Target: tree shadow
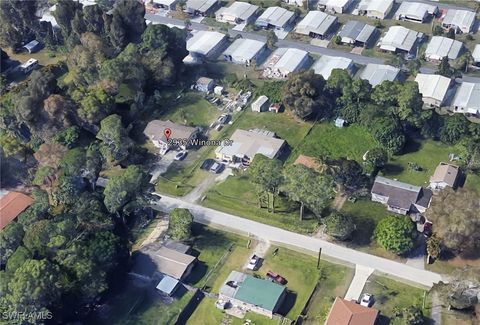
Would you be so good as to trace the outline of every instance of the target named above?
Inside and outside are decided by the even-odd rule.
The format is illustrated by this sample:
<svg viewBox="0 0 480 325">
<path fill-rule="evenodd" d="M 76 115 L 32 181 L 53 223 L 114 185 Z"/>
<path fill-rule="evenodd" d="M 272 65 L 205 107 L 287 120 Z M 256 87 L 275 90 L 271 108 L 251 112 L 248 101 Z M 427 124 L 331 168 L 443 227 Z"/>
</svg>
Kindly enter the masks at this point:
<svg viewBox="0 0 480 325">
<path fill-rule="evenodd" d="M 382 171 L 383 171 L 383 173 L 391 175 L 397 175 L 401 174 L 404 170 L 404 169 L 402 166 L 389 163 L 387 163 L 384 167 Z"/>
<path fill-rule="evenodd" d="M 408 137 L 407 142 L 401 152 L 402 156 L 403 155 L 410 153 L 413 153 L 419 151 L 421 148 L 421 143 L 420 141 L 416 139 L 409 138 Z"/>
<path fill-rule="evenodd" d="M 387 316 L 383 315 L 380 314 L 377 318 L 377 320 L 375 324 L 378 325 L 388 325 L 390 324 L 390 320 Z"/>
<path fill-rule="evenodd" d="M 369 245 L 372 241 L 373 233 L 374 233 L 375 225 L 374 221 L 366 218 L 357 218 L 353 216 L 352 217 L 356 226 L 356 228 L 352 234 L 350 242 L 354 245 L 361 246 L 365 246 Z"/>
<path fill-rule="evenodd" d="M 288 313 L 293 307 L 294 306 L 297 299 L 297 295 L 295 292 L 287 290 L 287 293 L 285 299 L 282 304 L 278 311 L 278 313 L 284 316 L 286 316 Z"/>
</svg>

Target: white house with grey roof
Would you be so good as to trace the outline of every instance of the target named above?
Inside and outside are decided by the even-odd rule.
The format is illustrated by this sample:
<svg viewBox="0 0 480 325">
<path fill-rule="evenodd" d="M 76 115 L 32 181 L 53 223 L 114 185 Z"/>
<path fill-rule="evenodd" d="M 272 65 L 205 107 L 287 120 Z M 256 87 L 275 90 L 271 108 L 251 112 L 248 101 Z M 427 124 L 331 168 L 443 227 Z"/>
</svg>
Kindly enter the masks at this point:
<svg viewBox="0 0 480 325">
<path fill-rule="evenodd" d="M 287 77 L 290 73 L 298 71 L 307 68 L 310 64 L 311 59 L 308 52 L 306 51 L 294 48 L 280 48 L 275 51 L 272 54 L 266 61 L 264 65 L 264 76 L 268 78 L 273 78 L 282 79 Z"/>
<path fill-rule="evenodd" d="M 292 23 L 295 16 L 294 12 L 285 9 L 280 7 L 269 7 L 262 13 L 255 23 L 256 26 L 267 29 L 272 28 L 279 29 L 283 29 Z"/>
<path fill-rule="evenodd" d="M 215 13 L 215 17 L 217 21 L 227 23 L 236 24 L 249 23 L 253 22 L 255 16 L 259 9 L 259 7 L 255 5 L 250 4 L 246 2 L 235 1 L 230 7 L 222 7 Z"/>
<path fill-rule="evenodd" d="M 377 33 L 377 29 L 375 27 L 359 21 L 349 20 L 342 28 L 338 34 L 341 38 L 341 42 L 345 44 L 349 44 L 366 47 L 372 42 L 374 38 Z"/>
<path fill-rule="evenodd" d="M 163 9 L 170 10 L 175 10 L 176 8 L 177 0 L 152 0 L 152 3 L 155 7 L 159 7 Z"/>
<path fill-rule="evenodd" d="M 473 27 L 475 23 L 475 13 L 471 11 L 465 10 L 461 10 L 449 9 L 442 22 L 442 27 L 447 30 L 453 28 L 456 33 L 468 33 L 472 32 Z"/>
<path fill-rule="evenodd" d="M 382 38 L 378 44 L 381 50 L 396 53 L 412 53 L 415 48 L 416 48 L 423 38 L 423 33 L 408 29 L 402 26 L 392 26 Z"/>
<path fill-rule="evenodd" d="M 319 10 L 324 10 L 331 13 L 345 13 L 352 5 L 354 1 L 355 0 L 319 0 L 317 5 Z"/>
<path fill-rule="evenodd" d="M 237 64 L 243 64 L 248 65 L 252 64 L 253 60 L 258 61 L 266 50 L 266 43 L 261 41 L 250 39 L 245 38 L 241 38 L 236 40 L 223 52 L 223 56 L 225 60 Z"/>
<path fill-rule="evenodd" d="M 451 83 L 452 83 L 451 79 L 440 75 L 432 74 L 424 74 L 418 73 L 415 79 L 418 84 L 419 91 L 422 95 L 422 99 L 425 105 L 429 107 L 441 107 L 445 100 L 450 89 Z"/>
<path fill-rule="evenodd" d="M 346 70 L 350 74 L 352 74 L 354 66 L 353 62 L 351 59 L 343 57 L 335 57 L 331 56 L 323 55 L 320 59 L 316 61 L 312 68 L 316 74 L 322 75 L 325 80 L 328 80 L 333 70 L 336 69 Z"/>
<path fill-rule="evenodd" d="M 219 5 L 219 0 L 187 0 L 187 1 L 185 5 L 185 12 L 191 15 L 192 16 L 206 16 L 214 12 Z"/>
<path fill-rule="evenodd" d="M 428 45 L 425 51 L 425 56 L 426 60 L 436 62 L 440 62 L 444 56 L 449 58 L 447 59 L 453 60 L 459 57 L 463 49 L 463 43 L 446 37 L 440 36 L 433 36 Z"/>
<path fill-rule="evenodd" d="M 361 79 L 366 80 L 374 87 L 386 80 L 390 81 L 394 81 L 398 79 L 400 73 L 399 69 L 389 65 L 374 64 L 370 64 L 365 65 L 367 66 L 361 72 L 359 76 Z"/>
<path fill-rule="evenodd" d="M 359 15 L 364 15 L 371 18 L 384 19 L 388 16 L 392 9 L 394 5 L 394 0 L 361 0 L 357 8 L 354 12 Z"/>
<path fill-rule="evenodd" d="M 227 44 L 227 40 L 226 35 L 215 31 L 195 31 L 192 37 L 188 39 L 186 43 L 186 47 L 189 52 L 190 56 L 202 59 L 208 58 L 212 58 L 218 55 L 225 48 Z"/>
<path fill-rule="evenodd" d="M 480 83 L 462 82 L 458 88 L 452 102 L 451 111 L 455 113 L 460 113 L 480 117 Z"/>
<path fill-rule="evenodd" d="M 425 22 L 430 16 L 434 16 L 438 14 L 438 7 L 434 5 L 420 2 L 411 2 L 403 1 L 400 6 L 395 15 L 395 18 L 398 20 L 409 21 L 419 23 Z"/>
<path fill-rule="evenodd" d="M 480 44 L 477 44 L 475 47 L 473 53 L 472 51 L 473 64 L 477 66 L 480 66 Z"/>
<path fill-rule="evenodd" d="M 298 24 L 295 29 L 295 32 L 302 35 L 305 35 L 316 38 L 323 38 L 329 34 L 334 29 L 337 24 L 338 19 L 334 16 L 330 15 L 320 11 L 309 11 L 307 15 Z"/>
</svg>

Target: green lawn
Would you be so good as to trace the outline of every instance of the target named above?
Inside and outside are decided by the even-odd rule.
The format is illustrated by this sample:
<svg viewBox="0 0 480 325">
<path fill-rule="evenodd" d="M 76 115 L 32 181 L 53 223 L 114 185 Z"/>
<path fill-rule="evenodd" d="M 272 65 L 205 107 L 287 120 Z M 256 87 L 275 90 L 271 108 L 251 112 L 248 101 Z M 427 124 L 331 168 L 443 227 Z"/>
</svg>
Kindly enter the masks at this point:
<svg viewBox="0 0 480 325">
<path fill-rule="evenodd" d="M 323 260 L 321 262 L 321 275 L 320 286 L 312 299 L 310 307 L 307 313 L 307 317 L 303 323 L 303 324 L 310 325 L 323 324 L 325 321 L 333 302 L 337 296 L 343 297 L 347 291 L 354 274 L 354 269 L 348 267 L 327 262 Z"/>
<path fill-rule="evenodd" d="M 206 198 L 202 203 L 202 205 L 229 213 L 274 226 L 301 233 L 311 233 L 317 228 L 318 224 L 317 220 L 310 216 L 310 218 L 299 223 L 298 218 L 299 213 L 297 204 L 291 202 L 285 199 L 276 198 L 276 213 L 268 212 L 266 208 L 258 208 L 258 199 L 255 188 L 249 180 L 247 175 L 243 174 L 239 176 L 230 176 L 223 182 L 214 186 L 206 194 Z"/>
<path fill-rule="evenodd" d="M 163 119 L 169 119 L 177 123 L 185 125 L 208 127 L 220 114 L 219 110 L 204 99 L 202 95 L 198 93 L 189 92 L 184 94 L 183 94 L 181 98 L 172 102 L 173 107 L 164 114 L 162 116 Z"/>
<path fill-rule="evenodd" d="M 399 325 L 404 324 L 403 320 L 401 319 L 394 318 L 394 311 L 403 309 L 413 305 L 422 308 L 425 290 L 407 285 L 382 276 L 372 275 L 367 282 L 364 288 L 363 293 L 367 292 L 374 295 L 375 302 L 373 307 L 379 310 L 382 316 L 390 319 L 390 325 Z M 424 311 L 423 309 L 424 315 L 428 317 L 430 313 L 429 306 L 429 300 L 427 296 Z M 385 319 L 381 319 L 380 324 L 388 324 Z"/>
<path fill-rule="evenodd" d="M 315 157 L 328 156 L 332 158 L 344 157 L 361 161 L 364 153 L 368 150 L 377 146 L 373 138 L 368 131 L 364 127 L 357 125 L 353 125 L 343 128 L 337 128 L 331 123 L 322 123 L 314 126 L 312 130 L 299 146 L 295 148 L 289 159 L 291 163 L 301 154 Z"/>
</svg>

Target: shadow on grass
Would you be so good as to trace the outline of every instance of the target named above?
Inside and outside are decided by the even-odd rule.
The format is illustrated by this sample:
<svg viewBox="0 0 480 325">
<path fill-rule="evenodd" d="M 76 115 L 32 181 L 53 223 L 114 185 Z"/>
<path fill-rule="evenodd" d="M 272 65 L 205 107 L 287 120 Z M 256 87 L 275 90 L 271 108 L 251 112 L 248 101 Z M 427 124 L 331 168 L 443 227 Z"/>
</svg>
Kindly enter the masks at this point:
<svg viewBox="0 0 480 325">
<path fill-rule="evenodd" d="M 390 324 L 390 320 L 387 316 L 381 315 L 379 315 L 377 319 L 376 325 L 388 325 Z"/>
<path fill-rule="evenodd" d="M 286 316 L 291 309 L 292 309 L 295 304 L 297 299 L 297 295 L 295 292 L 289 291 L 287 289 L 287 293 L 285 299 L 282 304 L 279 310 L 278 309 L 278 313 L 282 315 L 282 316 Z"/>
<path fill-rule="evenodd" d="M 191 285 L 197 285 L 207 273 L 208 269 L 208 266 L 204 263 L 200 261 L 198 261 L 192 270 L 192 271 L 188 277 L 187 276 L 186 283 L 187 283 Z"/>
<path fill-rule="evenodd" d="M 387 163 L 382 171 L 385 174 L 392 175 L 394 176 L 403 173 L 404 169 L 402 166 L 389 163 Z"/>
<path fill-rule="evenodd" d="M 352 235 L 351 242 L 352 244 L 360 246 L 365 246 L 369 245 L 372 241 L 372 239 L 375 227 L 376 226 L 374 221 L 366 218 L 359 218 L 352 216 L 353 219 L 356 226 L 356 228 Z"/>
</svg>

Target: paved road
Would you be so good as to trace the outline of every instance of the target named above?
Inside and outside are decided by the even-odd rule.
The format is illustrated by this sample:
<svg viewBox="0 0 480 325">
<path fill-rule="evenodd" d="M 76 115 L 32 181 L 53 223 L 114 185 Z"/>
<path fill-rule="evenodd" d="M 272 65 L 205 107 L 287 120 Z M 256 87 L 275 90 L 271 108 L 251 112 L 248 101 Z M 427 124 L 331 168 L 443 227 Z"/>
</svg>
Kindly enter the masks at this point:
<svg viewBox="0 0 480 325">
<path fill-rule="evenodd" d="M 161 198 L 153 208 L 167 212 L 175 208 L 186 208 L 190 210 L 194 217 L 195 222 L 216 227 L 228 231 L 253 235 L 263 240 L 281 244 L 300 250 L 307 250 L 316 253 L 322 248 L 322 254 L 344 261 L 354 264 L 375 269 L 383 273 L 425 286 L 430 287 L 435 283 L 444 280 L 441 275 L 433 272 L 422 270 L 400 263 L 351 249 L 316 238 L 310 237 L 260 223 L 204 207 L 196 204 L 190 203 L 178 198 L 161 195 Z"/>
</svg>

